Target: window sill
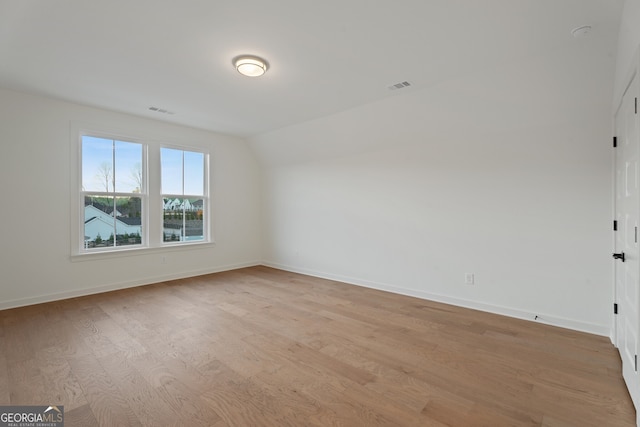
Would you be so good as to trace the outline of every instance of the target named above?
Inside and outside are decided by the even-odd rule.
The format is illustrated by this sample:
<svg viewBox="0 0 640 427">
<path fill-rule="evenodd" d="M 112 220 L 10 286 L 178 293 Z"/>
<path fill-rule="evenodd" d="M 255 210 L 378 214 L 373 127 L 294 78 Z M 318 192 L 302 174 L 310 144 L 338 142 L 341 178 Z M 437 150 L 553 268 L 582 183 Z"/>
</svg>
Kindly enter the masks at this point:
<svg viewBox="0 0 640 427">
<path fill-rule="evenodd" d="M 167 244 L 156 247 L 144 247 L 128 248 L 113 250 L 103 250 L 92 252 L 75 253 L 70 256 L 70 261 L 75 262 L 94 261 L 107 259 L 111 259 L 135 256 L 140 256 L 165 253 L 174 252 L 178 252 L 211 248 L 215 246 L 215 242 L 210 241 L 208 242 L 197 242 L 182 244 L 178 243 L 172 244 Z"/>
</svg>

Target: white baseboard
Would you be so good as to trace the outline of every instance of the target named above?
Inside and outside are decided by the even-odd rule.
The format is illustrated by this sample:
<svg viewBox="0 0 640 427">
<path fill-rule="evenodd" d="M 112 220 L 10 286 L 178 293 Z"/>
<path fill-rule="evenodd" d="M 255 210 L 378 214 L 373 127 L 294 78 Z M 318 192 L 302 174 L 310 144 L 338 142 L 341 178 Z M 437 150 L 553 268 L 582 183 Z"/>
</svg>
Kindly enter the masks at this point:
<svg viewBox="0 0 640 427">
<path fill-rule="evenodd" d="M 206 269 L 202 269 L 182 272 L 173 274 L 161 275 L 130 281 L 116 283 L 100 286 L 73 290 L 13 300 L 5 301 L 0 301 L 0 310 L 8 309 L 43 303 L 84 296 L 141 286 L 173 280 L 220 272 L 261 265 L 259 261 L 241 263 L 218 266 Z"/>
<path fill-rule="evenodd" d="M 269 267 L 326 279 L 338 281 L 350 284 L 394 293 L 453 305 L 511 317 L 530 321 L 603 336 L 610 337 L 611 332 L 610 327 L 541 313 L 532 313 L 516 309 L 448 296 L 394 286 L 362 279 L 333 274 L 285 265 L 263 260 L 262 264 Z"/>
<path fill-rule="evenodd" d="M 613 338 L 610 329 L 605 326 L 554 316 L 537 313 L 532 313 L 516 309 L 494 305 L 411 289 L 404 288 L 382 283 L 291 266 L 269 261 L 256 261 L 218 266 L 206 269 L 188 271 L 172 274 L 155 276 L 136 280 L 116 283 L 100 286 L 80 289 L 0 302 L 0 310 L 8 309 L 72 298 L 146 285 L 167 281 L 261 265 L 283 270 L 342 282 L 350 284 L 419 298 L 487 312 L 522 319 Z"/>
</svg>

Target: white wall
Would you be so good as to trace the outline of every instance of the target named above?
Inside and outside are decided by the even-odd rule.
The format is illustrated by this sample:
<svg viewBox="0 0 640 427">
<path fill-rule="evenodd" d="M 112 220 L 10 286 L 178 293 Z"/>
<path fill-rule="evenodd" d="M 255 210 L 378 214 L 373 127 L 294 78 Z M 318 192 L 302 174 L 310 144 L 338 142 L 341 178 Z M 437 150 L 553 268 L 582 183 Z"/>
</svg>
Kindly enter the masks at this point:
<svg viewBox="0 0 640 427">
<path fill-rule="evenodd" d="M 629 74 L 631 70 L 633 58 L 637 51 L 640 44 L 640 25 L 637 24 L 640 22 L 640 0 L 625 0 L 619 36 L 617 62 L 615 78 L 614 104 L 614 108 L 617 107 L 628 82 Z"/>
<path fill-rule="evenodd" d="M 433 87 L 419 88 L 355 109 L 254 137 L 250 141 L 263 166 L 265 223 L 264 262 L 272 266 L 530 319 L 600 334 L 609 335 L 612 305 L 611 260 L 611 100 L 613 92 L 615 41 L 607 43 L 594 39 L 579 41 L 543 56 L 524 55 L 490 69 L 474 69 L 472 63 L 463 75 Z M 464 273 L 475 273 L 476 285 L 464 285 Z"/>
<path fill-rule="evenodd" d="M 0 309 L 54 299 L 233 268 L 258 263 L 260 259 L 260 212 L 258 170 L 255 158 L 243 140 L 170 124 L 0 89 L 0 196 L 2 200 L 2 248 L 0 252 Z M 165 141 L 208 149 L 211 154 L 211 188 L 214 238 L 217 244 L 205 248 L 177 250 L 78 262 L 71 261 L 70 226 L 70 155 L 72 122 L 150 138 L 156 141 Z M 166 264 L 161 264 L 161 256 L 166 257 Z"/>
</svg>

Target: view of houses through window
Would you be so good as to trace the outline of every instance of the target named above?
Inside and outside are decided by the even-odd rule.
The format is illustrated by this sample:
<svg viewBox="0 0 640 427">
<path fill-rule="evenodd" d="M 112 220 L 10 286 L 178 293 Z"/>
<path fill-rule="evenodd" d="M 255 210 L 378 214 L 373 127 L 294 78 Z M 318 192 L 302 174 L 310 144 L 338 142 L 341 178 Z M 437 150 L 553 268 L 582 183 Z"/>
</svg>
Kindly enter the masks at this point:
<svg viewBox="0 0 640 427">
<path fill-rule="evenodd" d="M 203 229 L 203 199 L 185 198 L 164 198 L 163 227 L 163 239 L 165 242 L 174 241 L 186 241 L 201 240 L 204 238 Z"/>
<path fill-rule="evenodd" d="M 142 245 L 141 197 L 119 197 L 111 198 L 96 196 L 85 196 L 84 203 L 84 233 L 85 249 L 100 247 L 131 245 Z"/>
</svg>

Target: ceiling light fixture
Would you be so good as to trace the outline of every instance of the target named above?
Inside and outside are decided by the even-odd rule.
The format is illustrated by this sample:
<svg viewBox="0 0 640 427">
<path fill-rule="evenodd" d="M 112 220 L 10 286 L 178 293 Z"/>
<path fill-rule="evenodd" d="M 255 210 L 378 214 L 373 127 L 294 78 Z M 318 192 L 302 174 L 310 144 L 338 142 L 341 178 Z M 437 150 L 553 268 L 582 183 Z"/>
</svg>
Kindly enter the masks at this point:
<svg viewBox="0 0 640 427">
<path fill-rule="evenodd" d="M 572 29 L 571 33 L 575 38 L 579 38 L 584 37 L 591 31 L 592 27 L 589 25 L 585 25 Z"/>
<path fill-rule="evenodd" d="M 248 56 L 245 55 L 234 58 L 233 63 L 237 71 L 241 74 L 245 76 L 252 77 L 258 77 L 264 74 L 267 70 L 268 66 L 267 62 L 263 59 L 255 56 Z"/>
</svg>

